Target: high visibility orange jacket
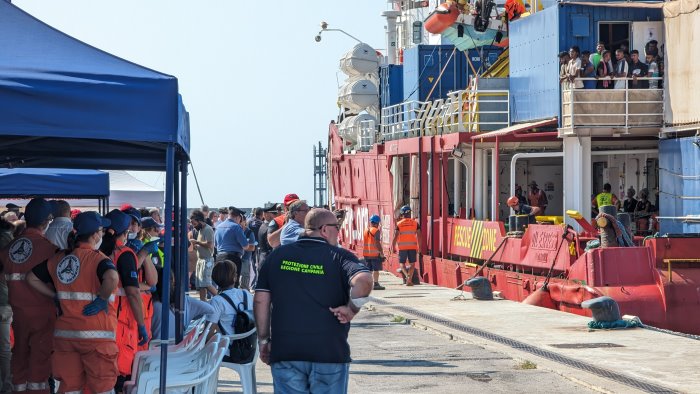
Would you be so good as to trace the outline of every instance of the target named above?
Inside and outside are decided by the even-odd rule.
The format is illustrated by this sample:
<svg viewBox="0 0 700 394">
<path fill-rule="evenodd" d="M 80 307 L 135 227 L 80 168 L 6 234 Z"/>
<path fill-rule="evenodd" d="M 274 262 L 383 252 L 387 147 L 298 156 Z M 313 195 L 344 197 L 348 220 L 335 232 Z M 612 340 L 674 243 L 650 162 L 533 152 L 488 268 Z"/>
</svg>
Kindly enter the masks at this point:
<svg viewBox="0 0 700 394">
<path fill-rule="evenodd" d="M 118 321 L 116 335 L 116 340 L 119 350 L 117 362 L 120 375 L 126 376 L 131 374 L 133 361 L 138 350 L 138 333 L 137 322 L 120 278 L 117 293 L 117 317 Z M 118 266 L 120 256 L 125 253 L 131 253 L 134 257 L 137 262 L 136 254 L 132 250 L 121 242 L 117 242 L 111 258 Z"/>
<path fill-rule="evenodd" d="M 13 309 L 29 307 L 55 308 L 51 299 L 31 288 L 25 279 L 27 274 L 37 265 L 56 255 L 59 249 L 44 237 L 40 230 L 33 228 L 27 228 L 21 235 L 0 252 L 0 261 L 2 261 L 4 276 L 7 283 L 9 295 L 9 303 Z"/>
<path fill-rule="evenodd" d="M 279 215 L 273 219 L 277 224 L 278 225 L 278 229 L 281 229 L 284 225 L 285 215 Z"/>
<path fill-rule="evenodd" d="M 88 246 L 80 246 L 70 254 L 60 254 L 48 260 L 48 269 L 55 286 L 62 313 L 56 320 L 54 336 L 65 340 L 115 341 L 117 321 L 114 296 L 110 297 L 108 313 L 101 313 L 91 316 L 83 316 L 83 308 L 97 297 L 101 284 L 96 272 L 99 263 L 109 258 Z"/>
<path fill-rule="evenodd" d="M 418 248 L 417 234 L 418 224 L 414 219 L 410 218 L 404 218 L 397 223 L 398 233 L 398 238 L 397 242 L 399 250 L 417 250 Z"/>
<path fill-rule="evenodd" d="M 363 255 L 366 259 L 367 257 L 371 258 L 375 258 L 379 256 L 380 251 L 377 247 L 375 239 L 376 239 L 376 235 L 379 230 L 377 227 L 371 227 L 366 230 L 364 236 Z"/>
</svg>

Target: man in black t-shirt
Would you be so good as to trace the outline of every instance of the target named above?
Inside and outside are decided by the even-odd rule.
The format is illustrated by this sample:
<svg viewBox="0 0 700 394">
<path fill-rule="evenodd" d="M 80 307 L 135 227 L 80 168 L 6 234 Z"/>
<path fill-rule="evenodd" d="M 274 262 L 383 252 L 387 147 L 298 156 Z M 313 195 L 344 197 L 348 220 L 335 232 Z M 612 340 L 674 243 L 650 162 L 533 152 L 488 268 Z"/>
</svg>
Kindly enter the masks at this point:
<svg viewBox="0 0 700 394">
<path fill-rule="evenodd" d="M 260 271 L 254 299 L 254 307 L 261 361 L 271 365 L 275 392 L 346 392 L 349 372 L 350 348 L 347 340 L 351 320 L 367 300 L 373 285 L 373 279 L 366 267 L 362 265 L 354 254 L 337 246 L 338 230 L 339 225 L 334 214 L 326 209 L 313 209 L 307 214 L 304 225 L 306 232 L 297 242 L 279 247 L 270 253 Z M 270 332 L 274 332 L 274 346 L 271 346 Z"/>
</svg>

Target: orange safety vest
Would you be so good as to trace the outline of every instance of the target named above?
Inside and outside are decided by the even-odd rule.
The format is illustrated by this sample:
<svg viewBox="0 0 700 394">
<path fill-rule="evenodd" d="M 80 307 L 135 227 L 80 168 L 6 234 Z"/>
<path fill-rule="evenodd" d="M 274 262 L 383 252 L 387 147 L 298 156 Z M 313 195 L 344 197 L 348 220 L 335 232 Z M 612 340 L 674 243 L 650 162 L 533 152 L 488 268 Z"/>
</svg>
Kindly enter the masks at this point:
<svg viewBox="0 0 700 394">
<path fill-rule="evenodd" d="M 375 258 L 379 256 L 380 252 L 376 245 L 375 237 L 379 229 L 376 227 L 371 227 L 365 231 L 364 238 L 363 257 Z"/>
<path fill-rule="evenodd" d="M 141 296 L 143 304 L 143 310 L 144 320 L 145 326 L 150 338 L 152 337 L 151 327 L 152 319 L 154 311 L 153 307 L 152 294 L 146 291 L 142 291 Z M 145 280 L 143 270 L 139 271 L 139 283 L 145 283 Z M 146 344 L 138 347 L 139 351 L 149 349 L 149 345 L 147 342 Z"/>
<path fill-rule="evenodd" d="M 125 376 L 130 375 L 132 371 L 132 365 L 135 355 L 138 350 L 138 324 L 129 303 L 129 301 L 120 279 L 117 291 L 116 311 L 118 320 L 116 341 L 119 349 L 117 360 L 118 367 L 120 375 Z M 134 257 L 135 261 L 138 261 L 136 255 L 132 249 L 124 245 L 122 242 L 118 241 L 112 254 L 112 260 L 118 266 L 120 256 L 125 253 L 131 253 Z"/>
<path fill-rule="evenodd" d="M 109 341 L 114 342 L 116 337 L 117 318 L 114 296 L 110 296 L 108 314 L 101 313 L 91 316 L 83 316 L 83 308 L 97 297 L 101 284 L 96 272 L 99 263 L 109 258 L 88 246 L 80 246 L 70 254 L 60 254 L 56 255 L 48 261 L 48 269 L 54 284 L 63 314 L 56 319 L 54 337 L 67 340 Z"/>
<path fill-rule="evenodd" d="M 56 255 L 59 249 L 44 237 L 40 230 L 33 228 L 28 228 L 16 239 L 0 252 L 0 261 L 2 261 L 4 276 L 8 286 L 9 302 L 13 309 L 30 308 L 44 308 L 56 310 L 52 300 L 31 288 L 25 279 L 27 274 L 37 265 Z"/>
<path fill-rule="evenodd" d="M 279 215 L 273 219 L 277 224 L 278 225 L 278 229 L 281 229 L 284 225 L 285 215 Z"/>
<path fill-rule="evenodd" d="M 404 218 L 397 223 L 398 233 L 398 239 L 397 241 L 399 250 L 417 250 L 418 248 L 417 234 L 418 224 L 414 219 L 410 218 Z"/>
</svg>

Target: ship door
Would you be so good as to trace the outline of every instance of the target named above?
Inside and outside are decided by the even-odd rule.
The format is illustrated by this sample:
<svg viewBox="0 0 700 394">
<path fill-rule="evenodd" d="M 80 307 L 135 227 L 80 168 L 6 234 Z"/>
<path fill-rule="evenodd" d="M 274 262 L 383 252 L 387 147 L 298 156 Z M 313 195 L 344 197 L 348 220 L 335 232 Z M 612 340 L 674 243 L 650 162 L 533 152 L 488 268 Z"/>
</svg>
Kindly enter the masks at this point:
<svg viewBox="0 0 700 394">
<path fill-rule="evenodd" d="M 412 167 L 411 156 L 406 155 L 402 156 L 393 156 L 391 167 L 392 181 L 392 187 L 393 209 L 394 207 L 393 217 L 397 217 L 401 206 L 410 204 L 413 210 L 414 208 L 412 201 L 413 191 L 411 185 L 412 176 L 411 171 Z"/>
<path fill-rule="evenodd" d="M 600 40 L 604 42 L 607 50 L 609 50 L 614 53 L 615 50 L 620 48 L 623 44 L 628 46 L 629 51 L 630 39 L 630 22 L 599 22 L 598 36 Z"/>
</svg>

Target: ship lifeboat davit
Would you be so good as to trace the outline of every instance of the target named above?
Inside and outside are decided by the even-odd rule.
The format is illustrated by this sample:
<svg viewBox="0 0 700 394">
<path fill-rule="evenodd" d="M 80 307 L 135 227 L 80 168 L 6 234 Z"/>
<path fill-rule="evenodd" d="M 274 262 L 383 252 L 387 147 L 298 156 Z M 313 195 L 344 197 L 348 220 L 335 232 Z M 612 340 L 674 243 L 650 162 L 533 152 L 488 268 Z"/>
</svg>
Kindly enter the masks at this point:
<svg viewBox="0 0 700 394">
<path fill-rule="evenodd" d="M 349 51 L 342 56 L 340 60 L 340 70 L 349 76 L 359 76 L 377 72 L 380 62 L 380 58 L 376 51 L 371 46 L 361 43 L 356 45 Z"/>
<path fill-rule="evenodd" d="M 339 90 L 338 97 L 338 101 L 340 105 L 351 110 L 352 112 L 357 113 L 371 106 L 378 105 L 378 88 L 372 81 L 365 79 L 358 79 L 356 80 L 352 80 L 343 85 Z"/>
<path fill-rule="evenodd" d="M 460 14 L 460 12 L 455 3 L 442 3 L 429 15 L 424 24 L 425 29 L 429 32 L 435 34 L 440 34 L 457 21 Z"/>
</svg>

